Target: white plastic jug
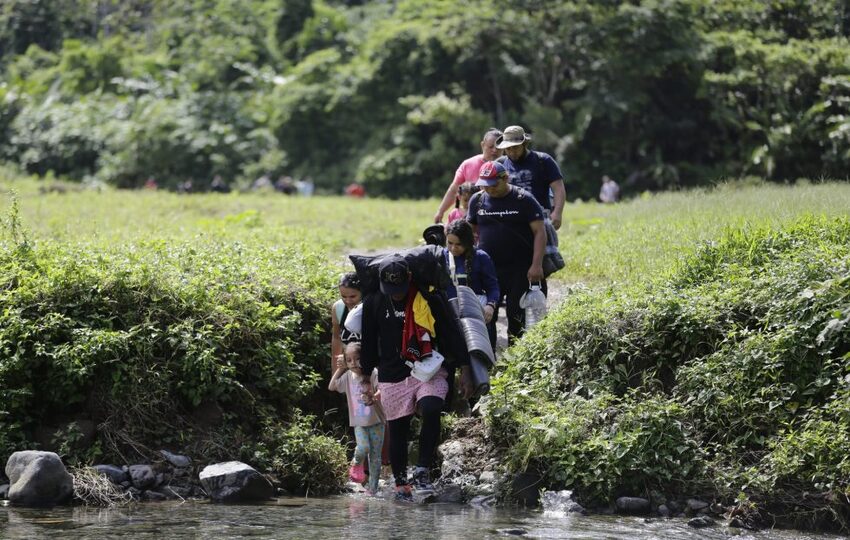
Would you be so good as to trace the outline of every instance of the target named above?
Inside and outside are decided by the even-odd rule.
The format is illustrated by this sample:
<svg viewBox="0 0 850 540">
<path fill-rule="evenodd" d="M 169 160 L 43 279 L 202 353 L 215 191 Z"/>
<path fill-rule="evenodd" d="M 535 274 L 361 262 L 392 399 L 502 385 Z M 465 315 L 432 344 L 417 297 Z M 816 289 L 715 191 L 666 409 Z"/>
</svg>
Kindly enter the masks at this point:
<svg viewBox="0 0 850 540">
<path fill-rule="evenodd" d="M 521 298 L 519 304 L 525 311 L 525 328 L 528 329 L 544 318 L 547 312 L 546 297 L 541 288 L 540 284 L 530 284 L 529 290 L 524 293 Z"/>
</svg>

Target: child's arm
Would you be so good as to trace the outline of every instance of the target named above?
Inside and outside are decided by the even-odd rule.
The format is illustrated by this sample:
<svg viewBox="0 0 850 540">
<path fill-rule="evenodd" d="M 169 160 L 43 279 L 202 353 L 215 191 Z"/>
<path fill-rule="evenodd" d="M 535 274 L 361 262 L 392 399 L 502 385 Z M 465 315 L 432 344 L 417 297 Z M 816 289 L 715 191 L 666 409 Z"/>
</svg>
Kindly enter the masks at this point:
<svg viewBox="0 0 850 540">
<path fill-rule="evenodd" d="M 344 373 L 345 373 L 347 369 L 342 355 L 338 355 L 336 361 L 336 369 L 333 374 L 328 386 L 328 389 L 332 391 L 341 391 L 340 388 L 339 380 Z"/>
<path fill-rule="evenodd" d="M 380 403 L 381 395 L 378 386 L 377 374 L 377 370 L 374 370 L 369 382 L 369 388 L 368 392 L 370 397 L 370 401 L 369 405 L 376 403 Z"/>
</svg>

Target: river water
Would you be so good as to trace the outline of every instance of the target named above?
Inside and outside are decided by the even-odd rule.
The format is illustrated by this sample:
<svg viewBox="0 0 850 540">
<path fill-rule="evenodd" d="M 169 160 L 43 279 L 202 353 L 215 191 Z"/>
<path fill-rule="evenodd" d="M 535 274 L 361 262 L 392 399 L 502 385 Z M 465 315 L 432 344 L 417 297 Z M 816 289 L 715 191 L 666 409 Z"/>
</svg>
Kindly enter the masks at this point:
<svg viewBox="0 0 850 540">
<path fill-rule="evenodd" d="M 80 507 L 63 507 L 51 509 L 0 507 L 0 539 L 70 538 L 77 539 L 257 539 L 261 538 L 282 539 L 326 538 L 333 539 L 390 539 L 521 538 L 592 539 L 653 539 L 676 540 L 733 538 L 743 540 L 781 539 L 820 540 L 840 537 L 778 530 L 754 532 L 728 528 L 719 521 L 717 526 L 706 529 L 689 528 L 684 519 L 649 519 L 632 517 L 567 515 L 512 508 L 479 509 L 464 505 L 448 504 L 417 505 L 351 495 L 313 499 L 281 499 L 262 505 L 218 505 L 206 502 L 170 502 L 137 504 L 127 507 L 108 509 Z"/>
</svg>

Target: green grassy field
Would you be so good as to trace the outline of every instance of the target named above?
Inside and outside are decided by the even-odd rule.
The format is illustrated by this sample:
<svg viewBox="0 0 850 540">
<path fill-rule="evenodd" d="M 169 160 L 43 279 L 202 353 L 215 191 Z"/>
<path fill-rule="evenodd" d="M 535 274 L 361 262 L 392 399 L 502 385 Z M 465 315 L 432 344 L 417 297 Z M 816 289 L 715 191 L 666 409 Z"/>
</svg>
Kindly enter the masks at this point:
<svg viewBox="0 0 850 540">
<path fill-rule="evenodd" d="M 429 224 L 438 200 L 404 201 L 334 197 L 291 198 L 274 193 L 180 195 L 164 192 L 100 190 L 39 193 L 45 184 L 27 179 L 14 180 L 0 172 L 0 189 L 7 208 L 10 190 L 15 189 L 20 202 L 22 222 L 35 238 L 87 244 L 107 249 L 114 245 L 154 240 L 191 241 L 200 237 L 214 240 L 243 242 L 250 248 L 304 243 L 327 251 L 329 264 L 344 267 L 345 253 L 411 246 L 421 242 L 421 231 Z M 644 280 L 664 272 L 701 242 L 714 239 L 726 228 L 767 224 L 780 225 L 805 214 L 844 215 L 850 212 L 850 183 L 823 183 L 792 186 L 724 184 L 713 189 L 649 195 L 613 206 L 580 202 L 567 204 L 559 240 L 568 268 L 556 275 L 556 280 L 594 284 Z"/>
</svg>

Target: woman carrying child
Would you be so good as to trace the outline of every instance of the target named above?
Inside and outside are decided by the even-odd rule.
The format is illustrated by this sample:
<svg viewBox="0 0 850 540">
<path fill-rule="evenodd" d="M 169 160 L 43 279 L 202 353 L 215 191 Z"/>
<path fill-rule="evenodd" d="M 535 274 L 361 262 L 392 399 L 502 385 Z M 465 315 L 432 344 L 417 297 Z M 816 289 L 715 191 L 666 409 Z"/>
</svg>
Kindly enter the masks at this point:
<svg viewBox="0 0 850 540">
<path fill-rule="evenodd" d="M 368 456 L 369 470 L 367 490 L 371 496 L 377 494 L 381 468 L 381 450 L 383 445 L 385 417 L 380 402 L 380 394 L 377 390 L 377 370 L 373 370 L 370 374 L 364 374 L 361 369 L 360 358 L 361 345 L 357 342 L 352 342 L 345 346 L 344 359 L 338 359 L 337 367 L 328 386 L 329 390 L 346 394 L 348 406 L 349 424 L 354 428 L 356 444 L 354 456 L 348 473 L 353 482 L 362 483 L 365 479 L 364 465 Z"/>
<path fill-rule="evenodd" d="M 450 267 L 449 256 L 454 258 L 455 273 L 458 284 L 470 287 L 478 296 L 483 306 L 485 320 L 487 324 L 491 345 L 495 351 L 496 330 L 493 315 L 500 299 L 500 292 L 495 267 L 489 255 L 484 251 L 474 247 L 474 236 L 472 226 L 465 220 L 458 220 L 449 223 L 446 227 L 446 246 L 444 255 L 447 262 L 446 266 Z M 449 299 L 456 297 L 457 293 L 454 283 L 450 283 L 446 291 Z"/>
</svg>

